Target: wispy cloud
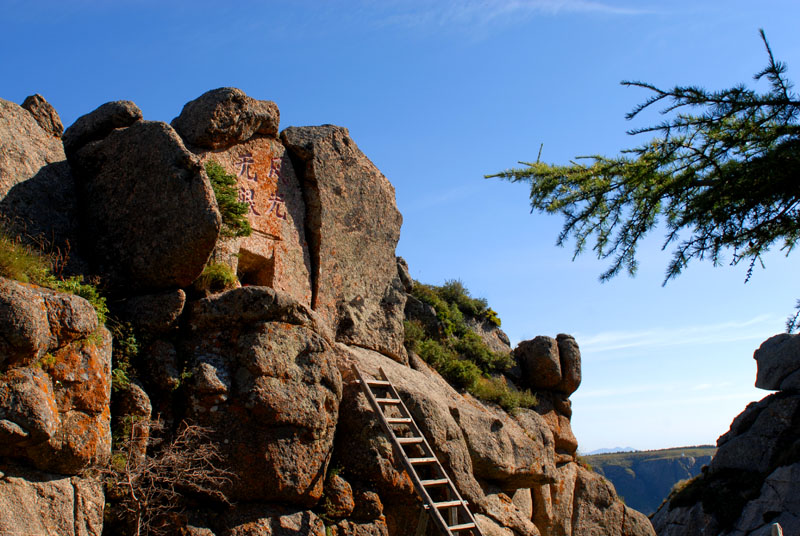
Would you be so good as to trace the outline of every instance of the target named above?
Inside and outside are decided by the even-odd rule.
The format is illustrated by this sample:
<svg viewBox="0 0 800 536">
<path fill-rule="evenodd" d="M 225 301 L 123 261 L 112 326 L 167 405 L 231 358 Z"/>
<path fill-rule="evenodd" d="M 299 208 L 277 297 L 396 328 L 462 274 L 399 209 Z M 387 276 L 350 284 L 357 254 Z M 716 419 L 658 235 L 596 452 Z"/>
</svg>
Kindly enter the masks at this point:
<svg viewBox="0 0 800 536">
<path fill-rule="evenodd" d="M 618 2 L 583 0 L 443 0 L 391 1 L 381 0 L 380 5 L 387 11 L 382 23 L 389 25 L 450 27 L 455 26 L 487 26 L 492 24 L 523 20 L 539 15 L 552 15 L 582 13 L 593 13 L 624 16 L 648 14 L 654 10 L 620 5 Z"/>
<path fill-rule="evenodd" d="M 638 331 L 621 331 L 605 332 L 593 335 L 577 335 L 583 354 L 592 354 L 653 346 L 663 347 L 668 346 L 707 344 L 715 344 L 765 338 L 765 333 L 776 326 L 776 317 L 769 315 L 761 315 L 745 321 L 651 329 Z"/>
</svg>

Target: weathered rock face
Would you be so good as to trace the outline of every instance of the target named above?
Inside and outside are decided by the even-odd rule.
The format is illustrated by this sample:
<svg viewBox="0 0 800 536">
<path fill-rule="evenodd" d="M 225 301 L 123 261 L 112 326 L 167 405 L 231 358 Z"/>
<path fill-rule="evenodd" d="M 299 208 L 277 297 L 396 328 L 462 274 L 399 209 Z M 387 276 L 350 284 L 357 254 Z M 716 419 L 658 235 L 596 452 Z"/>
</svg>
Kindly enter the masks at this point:
<svg viewBox="0 0 800 536">
<path fill-rule="evenodd" d="M 48 102 L 39 93 L 26 98 L 22 104 L 22 108 L 26 109 L 34 118 L 43 130 L 55 137 L 60 138 L 64 131 L 63 125 L 58 114 L 53 106 Z"/>
<path fill-rule="evenodd" d="M 36 120 L 44 121 L 43 116 L 48 114 L 49 104 L 38 98 L 28 105 L 37 115 L 13 103 L 0 99 L 0 217 L 3 223 L 11 232 L 26 237 L 31 237 L 63 252 L 69 251 L 74 265 L 79 263 L 75 249 L 77 238 L 77 202 L 73 176 L 67 163 L 61 141 L 49 131 L 45 130 Z M 58 117 L 53 110 L 51 119 L 55 122 Z"/>
<path fill-rule="evenodd" d="M 11 343 L 1 348 L 0 409 L 0 456 L 27 461 L 39 469 L 75 475 L 80 470 L 108 459 L 111 447 L 110 426 L 111 340 L 109 332 L 98 325 L 94 309 L 83 299 L 0 278 L 0 310 L 15 320 L 4 324 L 3 338 Z"/>
<path fill-rule="evenodd" d="M 102 532 L 104 499 L 102 483 L 87 479 L 40 472 L 14 466 L 3 466 L 0 470 L 0 534 L 23 534 L 27 536 L 49 536 L 55 534 L 81 536 L 100 536 Z"/>
<path fill-rule="evenodd" d="M 311 511 L 299 511 L 281 507 L 262 508 L 264 507 L 242 505 L 233 512 L 229 513 L 215 523 L 216 534 L 222 536 L 326 536 L 325 526 L 320 518 Z"/>
<path fill-rule="evenodd" d="M 95 263 L 112 285 L 129 292 L 166 289 L 187 286 L 200 274 L 215 245 L 220 227 L 220 217 L 209 181 L 199 160 L 186 149 L 181 140 L 170 126 L 161 122 L 137 121 L 127 127 L 111 131 L 106 137 L 90 143 L 84 142 L 105 132 L 109 126 L 117 124 L 114 119 L 108 119 L 102 107 L 80 119 L 65 134 L 65 147 L 79 146 L 67 155 L 78 178 L 85 207 L 84 234 L 90 240 Z M 86 132 L 77 128 L 87 123 Z"/>
<path fill-rule="evenodd" d="M 229 492 L 235 500 L 284 502 L 310 507 L 322 496 L 325 471 L 330 457 L 342 390 L 340 374 L 336 368 L 332 350 L 327 341 L 311 329 L 313 323 L 309 311 L 286 296 L 266 287 L 246 287 L 201 300 L 192 306 L 189 318 L 194 335 L 185 348 L 190 356 L 192 379 L 190 416 L 200 424 L 212 428 L 224 460 L 224 466 L 235 474 Z"/>
<path fill-rule="evenodd" d="M 227 172 L 237 177 L 240 201 L 249 204 L 248 218 L 253 231 L 251 237 L 223 240 L 216 255 L 218 261 L 227 263 L 234 268 L 243 284 L 251 284 L 271 287 L 289 294 L 301 303 L 311 306 L 311 260 L 306 235 L 306 209 L 301 186 L 293 167 L 292 162 L 282 144 L 277 139 L 261 137 L 240 143 L 222 150 L 199 153 L 203 162 L 214 160 L 224 167 Z M 219 250 L 230 250 L 225 256 Z"/>
<path fill-rule="evenodd" d="M 779 522 L 787 535 L 800 530 L 800 504 L 797 500 L 796 479 L 800 471 L 800 433 L 800 397 L 793 379 L 800 371 L 800 347 L 797 336 L 783 334 L 773 337 L 764 342 L 754 355 L 758 363 L 757 386 L 766 389 L 784 389 L 746 407 L 732 423 L 729 431 L 717 440 L 718 449 L 707 470 L 664 504 L 653 517 L 653 523 L 660 536 L 705 534 L 709 533 L 742 536 L 769 534 L 773 522 Z"/>
<path fill-rule="evenodd" d="M 314 276 L 312 303 L 336 333 L 336 340 L 352 345 L 373 349 L 402 362 L 407 361 L 403 343 L 403 316 L 405 293 L 397 271 L 395 254 L 402 218 L 395 205 L 394 189 L 388 181 L 358 148 L 344 128 L 327 125 L 319 127 L 288 128 L 282 132 L 281 138 L 296 166 L 304 188 L 307 216 L 306 224 Z"/>
</svg>

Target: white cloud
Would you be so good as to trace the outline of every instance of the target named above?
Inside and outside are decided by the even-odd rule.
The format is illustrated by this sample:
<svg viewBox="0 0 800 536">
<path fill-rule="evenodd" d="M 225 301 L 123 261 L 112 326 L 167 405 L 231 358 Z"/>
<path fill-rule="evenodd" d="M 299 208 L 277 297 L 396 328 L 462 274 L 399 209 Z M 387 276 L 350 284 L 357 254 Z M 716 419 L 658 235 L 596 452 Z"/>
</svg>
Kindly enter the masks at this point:
<svg viewBox="0 0 800 536">
<path fill-rule="evenodd" d="M 589 335 L 576 334 L 583 354 L 595 354 L 637 348 L 708 344 L 716 344 L 749 340 L 764 340 L 766 334 L 771 335 L 777 322 L 776 317 L 769 315 L 761 315 L 745 321 L 701 325 L 681 326 L 634 331 L 612 331 Z"/>
<path fill-rule="evenodd" d="M 565 13 L 595 13 L 625 16 L 647 14 L 655 11 L 636 7 L 626 7 L 614 2 L 607 2 L 587 0 L 445 0 L 391 1 L 381 0 L 381 2 L 369 2 L 373 6 L 380 6 L 384 9 L 388 8 L 388 14 L 383 17 L 383 23 L 388 25 L 421 26 L 486 26 L 494 23 L 507 22 L 516 22 L 538 15 L 557 15 Z"/>
</svg>

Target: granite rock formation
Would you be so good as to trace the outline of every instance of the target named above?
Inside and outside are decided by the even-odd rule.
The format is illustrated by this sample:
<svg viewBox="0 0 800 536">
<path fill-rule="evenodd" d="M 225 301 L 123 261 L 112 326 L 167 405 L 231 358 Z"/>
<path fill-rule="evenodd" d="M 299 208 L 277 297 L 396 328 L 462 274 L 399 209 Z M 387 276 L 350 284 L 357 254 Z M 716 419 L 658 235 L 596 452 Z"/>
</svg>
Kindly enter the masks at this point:
<svg viewBox="0 0 800 536">
<path fill-rule="evenodd" d="M 729 430 L 718 439 L 716 453 L 708 467 L 701 475 L 676 489 L 653 517 L 653 524 L 660 536 L 714 534 L 749 536 L 770 534 L 772 523 L 779 523 L 786 535 L 800 531 L 800 504 L 797 500 L 798 481 L 794 479 L 800 469 L 800 392 L 793 378 L 800 374 L 800 335 L 781 334 L 767 339 L 755 353 L 758 366 L 756 386 L 777 392 L 749 405 L 733 421 Z"/>
<path fill-rule="evenodd" d="M 56 533 L 83 535 L 134 533 L 136 518 L 119 510 L 126 493 L 117 486 L 102 487 L 98 477 L 108 466 L 113 428 L 117 441 L 132 438 L 128 469 L 159 457 L 185 421 L 202 426 L 215 453 L 211 463 L 226 476 L 218 489 L 181 488 L 181 502 L 150 527 L 197 536 L 257 536 L 263 535 L 412 536 L 423 510 L 412 485 L 352 377 L 351 364 L 374 376 L 381 367 L 390 376 L 463 496 L 469 501 L 485 534 L 515 536 L 607 534 L 613 536 L 652 536 L 649 520 L 622 504 L 608 482 L 577 464 L 569 396 L 580 384 L 580 352 L 574 339 L 565 335 L 522 343 L 516 352 L 518 363 L 505 380 L 538 392 L 538 406 L 512 415 L 454 388 L 404 345 L 404 319 L 411 310 L 435 323 L 425 306 L 409 297 L 412 284 L 406 264 L 394 256 L 402 221 L 391 184 L 358 148 L 345 128 L 329 126 L 278 129 L 279 113 L 274 103 L 253 99 L 233 88 L 221 88 L 188 103 L 171 125 L 144 120 L 140 110 L 128 100 L 109 103 L 78 119 L 58 140 L 54 113 L 40 97 L 24 108 L 0 101 L 0 208 L 3 216 L 24 219 L 69 238 L 87 259 L 75 271 L 100 278 L 107 294 L 115 341 L 84 299 L 0 278 L 0 505 L 0 530 L 21 530 L 33 536 Z M 219 210 L 203 165 L 212 159 L 237 178 L 240 201 L 249 205 L 250 238 L 221 236 Z M 73 201 L 54 211 L 15 201 L 16 191 L 50 173 L 53 165 L 59 172 L 51 177 Z M 227 264 L 238 276 L 237 287 L 218 293 L 200 293 L 192 283 L 210 262 Z M 495 350 L 511 352 L 508 338 L 495 326 L 471 318 L 472 329 Z M 117 378 L 125 365 L 135 381 L 119 383 L 112 396 L 111 344 Z"/>
</svg>

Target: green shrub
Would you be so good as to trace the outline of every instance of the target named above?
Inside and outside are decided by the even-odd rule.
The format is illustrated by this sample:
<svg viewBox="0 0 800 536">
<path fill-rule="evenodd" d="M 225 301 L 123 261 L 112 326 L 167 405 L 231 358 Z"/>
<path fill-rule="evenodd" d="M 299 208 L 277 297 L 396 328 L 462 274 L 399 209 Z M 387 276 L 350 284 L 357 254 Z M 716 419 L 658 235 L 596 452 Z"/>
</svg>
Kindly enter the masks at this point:
<svg viewBox="0 0 800 536">
<path fill-rule="evenodd" d="M 236 186 L 237 182 L 236 176 L 227 173 L 219 163 L 210 159 L 204 166 L 214 192 L 222 220 L 222 227 L 220 234 L 225 237 L 251 236 L 252 229 L 247 218 L 249 207 L 247 203 L 239 202 L 239 193 Z"/>
<path fill-rule="evenodd" d="M 130 323 L 124 323 L 112 318 L 108 322 L 107 326 L 111 333 L 113 338 L 112 367 L 112 389 L 116 392 L 123 391 L 128 388 L 133 377 L 133 364 L 139 353 L 140 345 L 133 328 Z"/>
<path fill-rule="evenodd" d="M 450 383 L 456 387 L 465 389 L 471 392 L 479 380 L 482 376 L 480 369 L 473 362 L 463 359 L 456 358 L 445 363 L 441 370 L 443 377 Z"/>
<path fill-rule="evenodd" d="M 22 282 L 41 285 L 53 278 L 50 272 L 50 263 L 49 259 L 29 246 L 25 245 L 17 238 L 13 238 L 4 228 L 0 226 L 0 276 Z"/>
<path fill-rule="evenodd" d="M 478 365 L 481 370 L 486 373 L 505 372 L 513 366 L 513 360 L 510 354 L 497 353 L 492 351 L 474 331 L 468 331 L 454 343 L 454 349 L 463 356 Z"/>
<path fill-rule="evenodd" d="M 418 320 L 406 321 L 404 323 L 404 344 L 407 349 L 415 353 L 419 353 L 417 349 L 419 344 L 426 338 L 425 328 Z"/>
<path fill-rule="evenodd" d="M 96 286 L 90 283 L 85 283 L 82 276 L 75 276 L 65 279 L 56 279 L 54 277 L 48 286 L 54 290 L 77 295 L 87 300 L 95 309 L 98 319 L 101 324 L 105 324 L 109 313 L 105 297 L 102 296 Z"/>
<path fill-rule="evenodd" d="M 96 311 L 99 322 L 104 324 L 107 318 L 108 310 L 105 299 L 100 293 L 96 285 L 84 282 L 83 276 L 75 276 L 64 279 L 54 276 L 52 272 L 52 258 L 44 254 L 28 245 L 24 244 L 19 237 L 12 237 L 5 228 L 0 225 L 0 276 L 26 283 L 34 284 L 61 292 L 75 294 L 89 301 Z"/>
<path fill-rule="evenodd" d="M 221 263 L 212 263 L 205 266 L 199 278 L 195 281 L 194 285 L 198 290 L 216 292 L 234 288 L 238 280 L 236 275 L 228 265 Z"/>
<path fill-rule="evenodd" d="M 510 353 L 497 353 L 492 351 L 466 323 L 465 315 L 479 319 L 485 319 L 497 326 L 501 323 L 495 311 L 488 307 L 486 300 L 481 298 L 472 298 L 462 282 L 448 279 L 443 286 L 426 285 L 415 281 L 412 290 L 413 296 L 434 308 L 439 329 L 427 328 L 417 320 L 405 322 L 405 345 L 408 350 L 415 352 L 442 375 L 453 386 L 467 390 L 479 399 L 497 403 L 508 412 L 520 407 L 533 407 L 537 398 L 528 391 L 519 391 L 510 386 L 502 379 L 489 379 L 487 375 L 505 372 L 513 366 L 513 359 Z"/>
<path fill-rule="evenodd" d="M 500 377 L 494 378 L 482 378 L 475 384 L 470 392 L 477 398 L 487 401 L 496 403 L 502 407 L 505 411 L 510 413 L 519 408 L 531 408 L 535 406 L 537 402 L 536 396 L 532 394 L 529 390 L 519 391 L 507 383 L 504 378 Z"/>
</svg>

